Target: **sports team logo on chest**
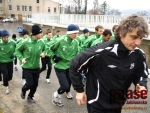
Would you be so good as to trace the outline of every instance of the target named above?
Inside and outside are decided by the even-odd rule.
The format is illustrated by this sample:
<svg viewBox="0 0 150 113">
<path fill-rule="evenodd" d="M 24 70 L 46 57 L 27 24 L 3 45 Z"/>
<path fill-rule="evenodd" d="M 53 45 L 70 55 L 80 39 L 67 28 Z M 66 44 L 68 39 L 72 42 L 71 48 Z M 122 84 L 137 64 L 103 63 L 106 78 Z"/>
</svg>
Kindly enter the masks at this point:
<svg viewBox="0 0 150 113">
<path fill-rule="evenodd" d="M 29 51 L 31 51 L 32 47 L 28 47 Z"/>
<path fill-rule="evenodd" d="M 12 44 L 10 47 L 11 48 L 13 48 Z"/>
<path fill-rule="evenodd" d="M 39 46 L 38 48 L 40 51 L 41 47 L 41 46 Z"/>
<path fill-rule="evenodd" d="M 62 46 L 62 50 L 65 51 L 66 50 L 66 46 Z"/>
<path fill-rule="evenodd" d="M 132 63 L 131 62 L 130 69 L 133 69 L 135 65 L 136 64 Z"/>
</svg>

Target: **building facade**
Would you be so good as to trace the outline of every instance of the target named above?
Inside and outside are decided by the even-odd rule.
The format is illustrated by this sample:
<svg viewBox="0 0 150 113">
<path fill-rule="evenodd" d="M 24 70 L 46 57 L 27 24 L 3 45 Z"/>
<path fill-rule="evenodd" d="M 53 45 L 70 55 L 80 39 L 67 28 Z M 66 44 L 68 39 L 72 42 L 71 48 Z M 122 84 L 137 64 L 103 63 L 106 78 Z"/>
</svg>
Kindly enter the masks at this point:
<svg viewBox="0 0 150 113">
<path fill-rule="evenodd" d="M 14 17 L 18 19 L 20 21 L 21 21 L 28 18 L 32 18 L 32 14 L 36 13 L 40 13 L 53 14 L 51 15 L 55 14 L 59 14 L 60 12 L 60 3 L 56 2 L 52 0 L 0 0 L 0 18 L 10 17 Z"/>
</svg>

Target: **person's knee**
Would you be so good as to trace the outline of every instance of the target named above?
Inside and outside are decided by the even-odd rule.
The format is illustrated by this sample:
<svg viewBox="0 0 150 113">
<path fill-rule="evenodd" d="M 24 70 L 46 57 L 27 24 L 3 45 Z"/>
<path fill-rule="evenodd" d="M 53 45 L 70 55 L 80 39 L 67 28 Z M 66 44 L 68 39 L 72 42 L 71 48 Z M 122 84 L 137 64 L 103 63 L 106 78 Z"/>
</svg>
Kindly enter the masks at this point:
<svg viewBox="0 0 150 113">
<path fill-rule="evenodd" d="M 3 79 L 5 80 L 9 80 L 9 76 L 7 75 L 3 75 Z"/>
<path fill-rule="evenodd" d="M 29 89 L 33 87 L 34 87 L 34 83 L 32 82 L 29 83 L 29 81 L 26 85 Z"/>
</svg>

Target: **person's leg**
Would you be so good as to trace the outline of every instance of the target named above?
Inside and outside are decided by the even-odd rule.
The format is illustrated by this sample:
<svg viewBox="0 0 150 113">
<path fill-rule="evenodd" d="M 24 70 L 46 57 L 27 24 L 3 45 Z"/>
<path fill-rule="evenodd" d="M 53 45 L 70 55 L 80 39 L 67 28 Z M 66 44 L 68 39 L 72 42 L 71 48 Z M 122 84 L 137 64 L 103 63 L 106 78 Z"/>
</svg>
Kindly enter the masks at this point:
<svg viewBox="0 0 150 113">
<path fill-rule="evenodd" d="M 0 81 L 2 81 L 2 77 L 1 70 L 0 71 Z"/>
<path fill-rule="evenodd" d="M 13 62 L 9 62 L 11 63 L 8 63 L 8 71 L 9 81 L 12 80 L 13 74 Z"/>
<path fill-rule="evenodd" d="M 21 94 L 21 98 L 24 99 L 25 99 L 26 91 L 32 88 L 34 84 L 33 75 L 32 74 L 32 70 L 27 69 L 23 69 L 24 75 L 26 79 L 26 81 L 25 86 L 24 84 L 22 88 L 21 92 L 22 90 Z"/>
<path fill-rule="evenodd" d="M 14 68 L 16 72 L 18 70 L 17 65 L 17 57 L 15 57 L 14 64 Z"/>
<path fill-rule="evenodd" d="M 66 76 L 69 86 L 69 88 L 66 92 L 68 100 L 69 99 L 73 98 L 72 94 L 70 93 L 71 83 L 71 82 L 69 74 L 69 69 L 67 69 L 66 72 Z"/>
<path fill-rule="evenodd" d="M 41 58 L 42 68 L 41 66 L 40 73 L 45 70 L 46 70 L 46 62 L 45 58 Z"/>
<path fill-rule="evenodd" d="M 56 73 L 60 86 L 60 88 L 58 90 L 58 94 L 62 94 L 67 91 L 69 90 L 69 85 L 66 75 L 66 70 L 57 69 L 55 68 Z"/>
<path fill-rule="evenodd" d="M 22 68 L 22 77 L 21 81 L 22 85 L 25 85 L 26 82 L 24 72 Z"/>
<path fill-rule="evenodd" d="M 66 77 L 66 70 L 63 70 L 55 68 L 55 70 L 60 86 L 60 88 L 55 92 L 54 93 L 53 97 L 53 101 L 52 101 L 54 105 L 63 106 L 63 104 L 60 99 L 61 98 L 61 94 L 62 94 L 67 91 L 68 91 L 69 87 L 69 84 Z"/>
<path fill-rule="evenodd" d="M 2 74 L 0 69 L 0 85 L 4 84 L 2 82 Z"/>
<path fill-rule="evenodd" d="M 38 86 L 39 74 L 39 69 L 34 69 L 33 73 L 32 74 L 34 83 L 32 88 L 31 88 L 29 93 L 28 96 L 32 99 L 33 96 L 34 98 L 34 95 Z"/>
<path fill-rule="evenodd" d="M 9 79 L 8 72 L 8 67 L 7 63 L 0 63 L 1 72 L 3 75 L 3 85 L 5 88 L 5 93 L 8 94 L 9 94 L 9 87 L 8 89 L 9 83 L 8 84 Z"/>
<path fill-rule="evenodd" d="M 50 83 L 50 76 L 52 68 L 52 65 L 49 57 L 45 57 L 46 63 L 47 61 L 48 68 L 47 72 L 46 81 L 48 83 Z"/>
</svg>

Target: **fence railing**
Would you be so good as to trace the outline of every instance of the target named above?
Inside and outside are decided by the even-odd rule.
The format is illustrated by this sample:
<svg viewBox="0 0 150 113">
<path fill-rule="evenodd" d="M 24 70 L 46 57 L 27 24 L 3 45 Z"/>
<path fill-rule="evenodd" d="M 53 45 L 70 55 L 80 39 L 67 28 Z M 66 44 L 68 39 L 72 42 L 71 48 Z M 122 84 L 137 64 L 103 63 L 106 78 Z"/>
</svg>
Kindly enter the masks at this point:
<svg viewBox="0 0 150 113">
<path fill-rule="evenodd" d="M 58 24 L 67 25 L 71 23 L 77 24 L 80 27 L 93 28 L 97 25 L 101 25 L 105 27 L 103 28 L 112 28 L 113 25 L 118 24 L 119 24 L 120 21 L 126 17 L 127 16 L 123 16 L 109 15 L 92 15 L 76 14 L 67 14 L 53 15 L 41 13 L 36 13 L 38 14 L 32 14 L 32 22 L 35 23 L 53 23 Z M 150 16 L 146 16 L 144 17 L 148 22 L 149 24 L 150 22 Z"/>
</svg>

